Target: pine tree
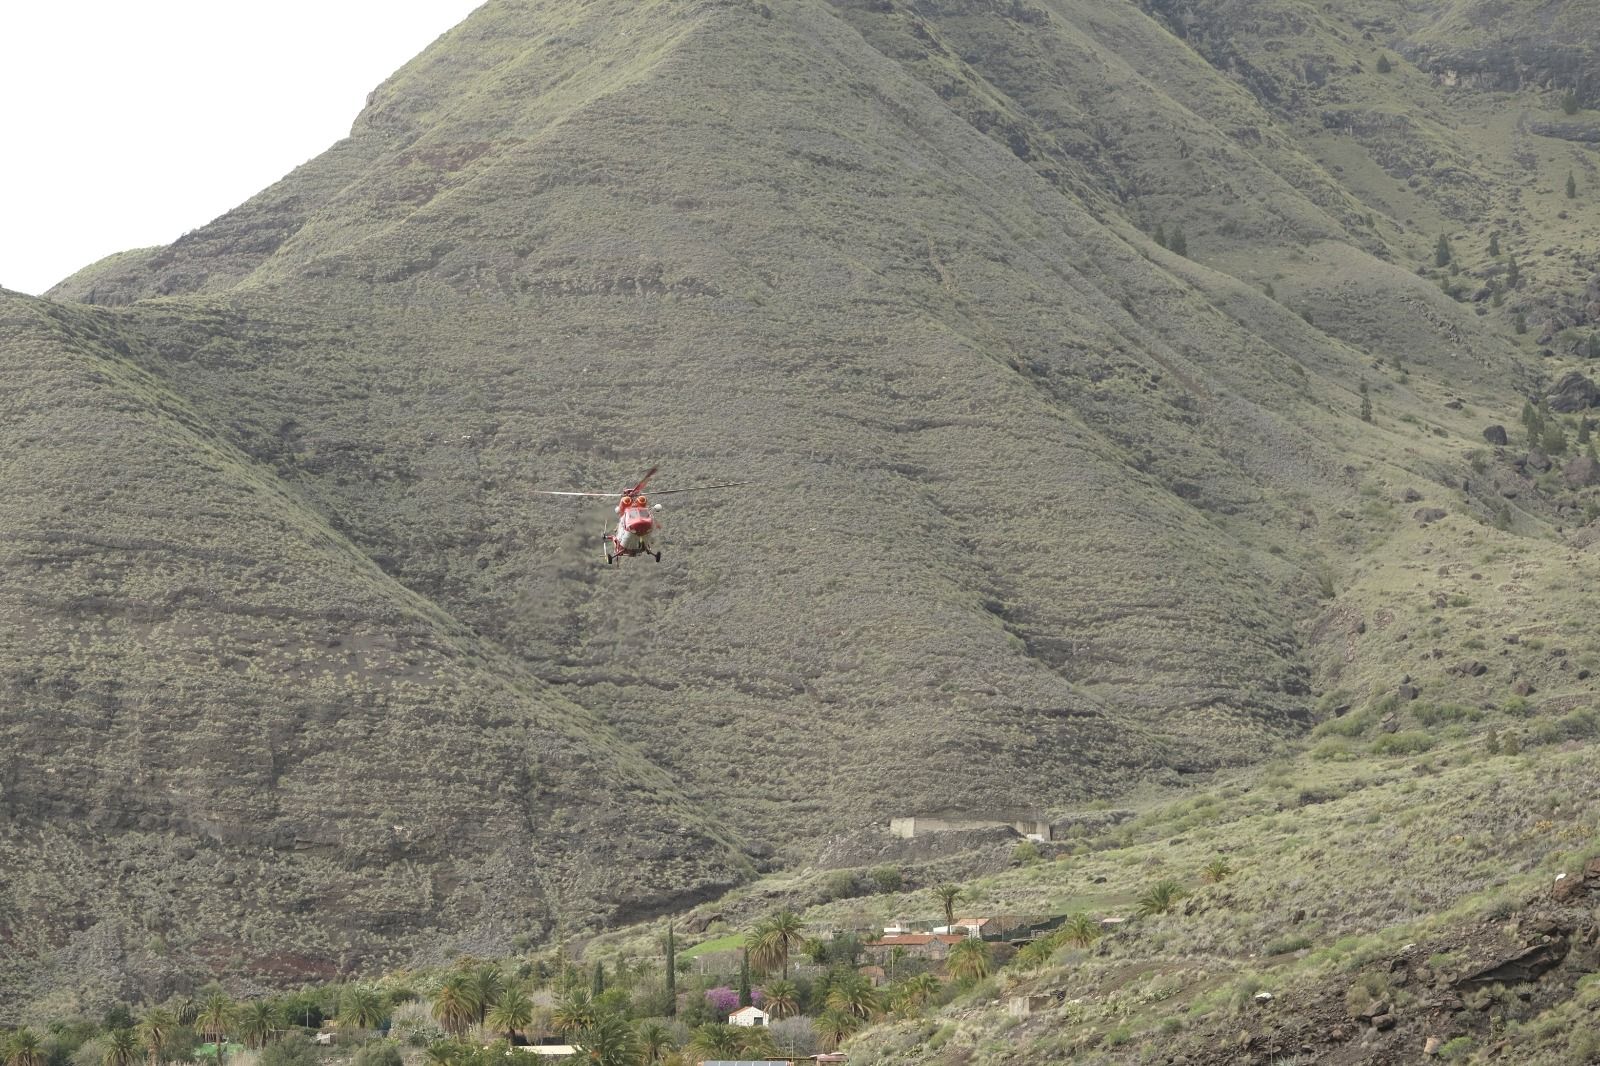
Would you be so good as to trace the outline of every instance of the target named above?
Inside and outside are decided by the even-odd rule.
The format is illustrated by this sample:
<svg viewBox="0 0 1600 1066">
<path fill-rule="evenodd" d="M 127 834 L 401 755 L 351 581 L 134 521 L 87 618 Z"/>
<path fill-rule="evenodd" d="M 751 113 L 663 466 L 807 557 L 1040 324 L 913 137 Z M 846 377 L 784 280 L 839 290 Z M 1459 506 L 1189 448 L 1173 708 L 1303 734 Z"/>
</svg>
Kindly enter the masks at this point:
<svg viewBox="0 0 1600 1066">
<path fill-rule="evenodd" d="M 1506 277 L 1507 287 L 1511 289 L 1517 288 L 1520 281 L 1520 269 L 1514 254 L 1508 256 Z"/>
<path fill-rule="evenodd" d="M 1580 418 L 1576 439 L 1577 443 L 1582 444 L 1588 444 L 1591 440 L 1591 426 L 1590 421 L 1586 416 Z"/>
<path fill-rule="evenodd" d="M 1187 257 L 1187 247 L 1186 238 L 1181 225 L 1175 226 L 1168 245 L 1169 250 L 1181 256 Z"/>
<path fill-rule="evenodd" d="M 1491 233 L 1488 249 L 1488 254 L 1492 257 L 1497 257 L 1500 253 L 1499 233 L 1496 231 Z"/>
<path fill-rule="evenodd" d="M 1362 382 L 1359 388 L 1359 393 L 1361 397 L 1360 417 L 1363 422 L 1369 423 L 1373 422 L 1373 411 L 1367 383 Z"/>
<path fill-rule="evenodd" d="M 1577 193 L 1577 187 L 1574 173 L 1569 171 L 1566 182 L 1566 197 L 1570 199 L 1575 198 Z"/>
<path fill-rule="evenodd" d="M 1513 326 L 1514 332 L 1518 335 L 1524 335 L 1527 331 L 1527 320 L 1524 312 L 1518 311 L 1513 318 Z"/>
<path fill-rule="evenodd" d="M 1442 268 L 1448 265 L 1451 261 L 1453 253 L 1447 236 L 1441 233 L 1436 244 L 1435 257 L 1435 266 Z"/>
<path fill-rule="evenodd" d="M 1496 529 L 1504 530 L 1509 530 L 1512 525 L 1512 516 L 1508 504 L 1502 503 L 1496 513 L 1495 522 Z"/>
<path fill-rule="evenodd" d="M 1540 442 L 1542 450 L 1549 455 L 1563 455 L 1567 449 L 1567 443 L 1564 430 L 1559 420 L 1551 419 L 1545 426 Z"/>
<path fill-rule="evenodd" d="M 1380 53 L 1376 65 L 1376 69 L 1379 74 L 1387 74 L 1391 72 L 1392 68 L 1392 64 L 1386 54 Z"/>
<path fill-rule="evenodd" d="M 1152 235 L 1153 240 L 1159 245 L 1166 249 L 1167 245 L 1167 240 L 1163 224 L 1158 222 L 1156 225 Z"/>
<path fill-rule="evenodd" d="M 1485 747 L 1487 752 L 1492 755 L 1498 755 L 1501 750 L 1501 744 L 1497 731 L 1491 728 L 1486 735 L 1485 740 Z"/>
<path fill-rule="evenodd" d="M 1569 89 L 1562 95 L 1560 107 L 1566 115 L 1574 115 L 1579 109 L 1579 100 L 1575 90 Z"/>
<path fill-rule="evenodd" d="M 1502 752 L 1507 755 L 1516 755 L 1521 753 L 1521 745 L 1519 736 L 1515 733 L 1508 733 L 1503 742 L 1501 748 Z"/>
</svg>

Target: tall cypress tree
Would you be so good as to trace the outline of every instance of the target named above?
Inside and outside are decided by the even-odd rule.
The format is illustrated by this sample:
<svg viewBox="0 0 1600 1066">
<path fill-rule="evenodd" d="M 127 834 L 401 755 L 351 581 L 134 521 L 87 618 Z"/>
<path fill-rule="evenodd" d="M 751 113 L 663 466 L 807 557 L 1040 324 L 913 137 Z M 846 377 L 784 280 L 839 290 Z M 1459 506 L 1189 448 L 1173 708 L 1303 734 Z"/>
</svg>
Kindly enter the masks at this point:
<svg viewBox="0 0 1600 1066">
<path fill-rule="evenodd" d="M 742 951 L 739 990 L 739 1003 L 741 1007 L 751 1006 L 753 1002 L 750 981 L 749 956 L 748 947 Z"/>
<path fill-rule="evenodd" d="M 667 999 L 667 1015 L 675 1018 L 677 1009 L 676 985 L 675 946 L 673 930 L 669 922 L 666 944 L 666 966 L 665 983 Z"/>
<path fill-rule="evenodd" d="M 593 996 L 597 998 L 605 992 L 606 987 L 604 965 L 603 960 L 596 959 L 594 968 L 591 991 Z"/>
</svg>

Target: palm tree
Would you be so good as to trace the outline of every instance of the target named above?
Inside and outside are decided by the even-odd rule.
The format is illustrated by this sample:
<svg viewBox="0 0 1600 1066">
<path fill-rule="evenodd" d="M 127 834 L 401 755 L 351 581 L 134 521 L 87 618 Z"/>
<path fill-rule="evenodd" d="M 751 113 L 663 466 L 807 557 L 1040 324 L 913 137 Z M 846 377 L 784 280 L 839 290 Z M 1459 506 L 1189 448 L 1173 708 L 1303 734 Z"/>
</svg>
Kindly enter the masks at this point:
<svg viewBox="0 0 1600 1066">
<path fill-rule="evenodd" d="M 593 1023 L 579 1034 L 580 1057 L 597 1066 L 637 1066 L 640 1057 L 639 1044 L 633 1029 L 619 1016 L 607 1013 L 596 1017 Z"/>
<path fill-rule="evenodd" d="M 721 1023 L 706 1023 L 696 1029 L 687 1047 L 692 1056 L 701 1060 L 738 1060 L 742 1049 L 742 1035 L 739 1027 Z"/>
<path fill-rule="evenodd" d="M 799 1012 L 799 997 L 797 985 L 791 980 L 781 979 L 767 983 L 764 987 L 763 1008 L 775 1018 L 781 1019 L 793 1016 Z"/>
<path fill-rule="evenodd" d="M 1100 925 L 1082 911 L 1073 914 L 1061 927 L 1060 934 L 1064 943 L 1078 947 L 1087 947 L 1100 937 L 1101 931 Z"/>
<path fill-rule="evenodd" d="M 497 966 L 490 964 L 481 967 L 472 974 L 472 982 L 477 1004 L 477 1019 L 481 1024 L 485 1019 L 487 1012 L 499 998 L 505 987 L 505 978 Z"/>
<path fill-rule="evenodd" d="M 4 1045 L 5 1066 L 42 1066 L 45 1060 L 39 1037 L 30 1029 L 23 1027 L 14 1031 Z"/>
<path fill-rule="evenodd" d="M 815 1025 L 816 1031 L 830 1050 L 834 1050 L 860 1027 L 861 1021 L 856 1015 L 847 1012 L 830 1008 L 817 1018 Z"/>
<path fill-rule="evenodd" d="M 433 997 L 432 1015 L 451 1036 L 461 1037 L 478 1017 L 478 1003 L 475 990 L 468 974 L 458 971 L 448 976 Z"/>
<path fill-rule="evenodd" d="M 203 1035 L 211 1037 L 216 1048 L 217 1066 L 222 1066 L 224 1060 L 227 1031 L 233 1020 L 235 1009 L 233 1002 L 223 991 L 219 990 L 214 992 L 201 1004 L 195 1021 Z"/>
<path fill-rule="evenodd" d="M 1234 871 L 1226 858 L 1220 856 L 1203 867 L 1200 879 L 1205 883 L 1210 884 L 1220 883 Z"/>
<path fill-rule="evenodd" d="M 891 950 L 888 957 L 889 965 L 889 977 L 892 982 L 896 977 L 896 972 L 899 964 L 903 962 L 906 956 L 906 949 L 900 945 L 895 945 Z"/>
<path fill-rule="evenodd" d="M 494 1031 L 504 1033 L 507 1041 L 511 1042 L 516 1034 L 530 1028 L 534 1015 L 534 1005 L 525 987 L 518 982 L 506 988 L 486 1016 L 486 1024 Z"/>
<path fill-rule="evenodd" d="M 431 1044 L 425 1049 L 424 1060 L 427 1066 L 453 1066 L 458 1056 L 459 1044 L 452 1041 L 445 1041 L 441 1040 Z"/>
<path fill-rule="evenodd" d="M 1141 917 L 1166 914 L 1185 893 L 1181 885 L 1174 880 L 1166 879 L 1157 883 L 1140 896 L 1136 904 L 1137 914 Z"/>
<path fill-rule="evenodd" d="M 740 1029 L 739 1042 L 739 1058 L 743 1061 L 768 1061 L 780 1058 L 776 1044 L 768 1029 L 762 1025 L 761 1026 L 735 1027 Z"/>
<path fill-rule="evenodd" d="M 779 967 L 782 978 L 787 979 L 787 968 L 790 955 L 801 948 L 805 942 L 802 919 L 798 915 L 786 909 L 758 924 L 745 939 L 751 960 L 763 973 Z"/>
<path fill-rule="evenodd" d="M 948 960 L 949 973 L 958 980 L 968 982 L 975 982 L 988 976 L 992 970 L 990 945 L 979 938 L 968 938 L 955 945 L 950 952 Z"/>
<path fill-rule="evenodd" d="M 924 972 L 907 979 L 899 987 L 899 994 L 906 1007 L 919 1008 L 940 990 L 940 982 L 933 974 Z"/>
<path fill-rule="evenodd" d="M 636 1035 L 640 1051 L 641 1062 L 648 1066 L 658 1063 L 665 1055 L 675 1049 L 671 1031 L 661 1024 L 653 1022 L 645 1022 L 638 1026 Z"/>
<path fill-rule="evenodd" d="M 102 1061 L 103 1066 L 132 1066 L 138 1057 L 139 1045 L 136 1035 L 132 1029 L 115 1029 L 107 1034 Z"/>
<path fill-rule="evenodd" d="M 587 989 L 579 988 L 560 999 L 552 1015 L 552 1025 L 559 1032 L 569 1037 L 575 1033 L 593 1028 L 598 1020 L 597 1007 Z"/>
<path fill-rule="evenodd" d="M 137 1031 L 141 1043 L 147 1052 L 150 1066 L 157 1066 L 179 1023 L 177 1017 L 172 1011 L 157 1007 L 148 1011 L 140 1022 Z"/>
<path fill-rule="evenodd" d="M 830 1010 L 839 1010 L 866 1020 L 879 1008 L 878 997 L 869 980 L 863 975 L 854 971 L 844 971 L 837 976 L 825 999 L 825 1006 Z"/>
<path fill-rule="evenodd" d="M 275 1005 L 269 1001 L 257 999 L 245 1004 L 239 1015 L 239 1024 L 240 1036 L 248 1047 L 255 1049 L 264 1047 L 275 1029 L 279 1028 L 279 1016 Z"/>
<path fill-rule="evenodd" d="M 945 928 L 948 931 L 954 920 L 954 905 L 964 896 L 964 891 L 960 886 L 946 882 L 933 887 L 934 896 L 941 902 L 946 920 Z"/>
<path fill-rule="evenodd" d="M 341 1024 L 352 1029 L 369 1031 L 379 1028 L 387 1014 L 383 995 L 372 986 L 355 985 L 348 987 L 342 1000 L 339 1019 Z"/>
</svg>

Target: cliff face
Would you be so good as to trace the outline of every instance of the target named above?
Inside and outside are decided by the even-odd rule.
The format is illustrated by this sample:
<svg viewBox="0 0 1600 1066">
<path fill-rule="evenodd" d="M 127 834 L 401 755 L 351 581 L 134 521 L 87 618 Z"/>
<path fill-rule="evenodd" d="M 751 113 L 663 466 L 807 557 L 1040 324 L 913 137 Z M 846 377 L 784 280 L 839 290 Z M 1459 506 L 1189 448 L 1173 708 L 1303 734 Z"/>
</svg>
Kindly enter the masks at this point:
<svg viewBox="0 0 1600 1066">
<path fill-rule="evenodd" d="M 1429 551 L 1470 554 L 1468 534 L 1503 506 L 1471 465 L 1487 413 L 1507 423 L 1540 373 L 1510 322 L 1564 282 L 1530 260 L 1542 224 L 1515 178 L 1473 163 L 1478 133 L 1437 78 L 1407 69 L 1409 105 L 1370 60 L 1428 26 L 1275 5 L 1244 34 L 1240 5 L 944 2 L 504 2 L 490 3 L 376 90 L 346 142 L 169 248 L 120 256 L 63 282 L 46 302 L 5 296 L 0 474 L 6 487 L 0 730 L 16 757 L 0 773 L 3 855 L 38 875 L 0 888 L 12 998 L 40 965 L 159 982 L 188 967 L 239 977 L 329 972 L 651 913 L 748 877 L 754 855 L 803 863 L 824 831 L 931 809 L 1046 809 L 1257 758 L 1303 731 L 1341 670 L 1304 647 L 1328 601 L 1414 526 L 1411 492 L 1453 515 Z M 531 488 L 619 488 L 655 464 L 663 487 L 744 481 L 745 489 L 668 500 L 665 562 L 603 564 L 601 511 L 533 495 Z M 1513 287 L 1478 229 L 1464 229 L 1456 274 L 1427 272 L 1439 228 L 1499 219 L 1528 276 Z M 1529 509 L 1526 533 L 1550 536 L 1576 497 Z"/>
</svg>

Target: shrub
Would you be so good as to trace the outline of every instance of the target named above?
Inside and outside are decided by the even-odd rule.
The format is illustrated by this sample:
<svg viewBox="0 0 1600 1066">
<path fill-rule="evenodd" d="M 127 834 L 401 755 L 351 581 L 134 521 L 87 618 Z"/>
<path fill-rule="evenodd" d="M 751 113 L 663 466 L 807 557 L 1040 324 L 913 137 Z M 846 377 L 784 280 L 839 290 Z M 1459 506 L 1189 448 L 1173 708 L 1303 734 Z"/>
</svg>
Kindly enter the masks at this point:
<svg viewBox="0 0 1600 1066">
<path fill-rule="evenodd" d="M 862 894 L 858 877 L 853 871 L 837 870 L 829 873 L 824 880 L 823 891 L 825 899 L 830 900 L 848 899 Z"/>
<path fill-rule="evenodd" d="M 898 867 L 891 865 L 882 865 L 872 869 L 869 876 L 878 892 L 883 893 L 899 892 L 903 887 L 904 883 L 902 872 Z"/>
<path fill-rule="evenodd" d="M 277 1042 L 267 1046 L 260 1054 L 258 1066 L 319 1066 L 319 1059 L 315 1048 L 304 1035 L 292 1034 Z"/>
<path fill-rule="evenodd" d="M 353 1066 L 404 1066 L 398 1043 L 392 1040 L 379 1040 L 361 1047 L 354 1057 Z"/>
<path fill-rule="evenodd" d="M 1278 938 L 1267 943 L 1264 947 L 1264 954 L 1271 956 L 1285 954 L 1305 949 L 1311 947 L 1312 941 L 1306 936 L 1297 934 Z"/>
<path fill-rule="evenodd" d="M 1574 89 L 1569 89 L 1561 96 L 1560 105 L 1563 112 L 1568 115 L 1574 115 L 1579 109 L 1579 101 L 1576 93 Z"/>
<path fill-rule="evenodd" d="M 1470 1057 L 1475 1046 L 1473 1039 L 1467 1036 L 1459 1036 L 1446 1043 L 1438 1049 L 1438 1057 L 1444 1061 L 1462 1061 Z"/>
<path fill-rule="evenodd" d="M 1434 745 L 1434 739 L 1425 732 L 1413 730 L 1382 735 L 1373 742 L 1370 749 L 1373 754 L 1398 756 L 1419 754 L 1430 750 Z"/>
<path fill-rule="evenodd" d="M 1041 852 L 1037 845 L 1031 840 L 1023 840 L 1017 844 L 1013 850 L 1011 858 L 1014 865 L 1031 866 L 1041 861 Z"/>
</svg>

